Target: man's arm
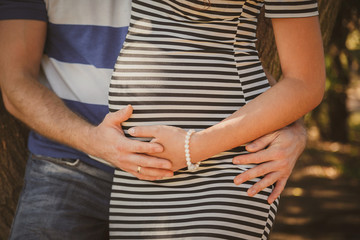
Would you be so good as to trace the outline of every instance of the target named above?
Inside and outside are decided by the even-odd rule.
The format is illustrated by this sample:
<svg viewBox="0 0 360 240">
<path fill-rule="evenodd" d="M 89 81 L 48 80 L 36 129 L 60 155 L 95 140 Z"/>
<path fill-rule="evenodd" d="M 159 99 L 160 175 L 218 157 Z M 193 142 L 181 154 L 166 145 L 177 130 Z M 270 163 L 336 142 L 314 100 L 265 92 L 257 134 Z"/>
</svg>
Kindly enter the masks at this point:
<svg viewBox="0 0 360 240">
<path fill-rule="evenodd" d="M 72 147 L 91 155 L 101 158 L 122 169 L 131 172 L 139 178 L 153 180 L 172 175 L 171 171 L 165 169 L 171 168 L 171 163 L 163 159 L 148 156 L 138 153 L 147 153 L 162 152 L 162 147 L 155 143 L 146 143 L 125 138 L 121 128 L 121 122 L 131 116 L 131 107 L 115 113 L 108 114 L 102 123 L 98 126 L 92 125 L 67 108 L 60 98 L 47 88 L 38 82 L 39 69 L 46 37 L 46 22 L 31 20 L 2 20 L 0 24 L 0 85 L 5 106 L 9 112 L 43 136 Z M 135 173 L 138 165 L 142 166 L 142 175 Z"/>
</svg>

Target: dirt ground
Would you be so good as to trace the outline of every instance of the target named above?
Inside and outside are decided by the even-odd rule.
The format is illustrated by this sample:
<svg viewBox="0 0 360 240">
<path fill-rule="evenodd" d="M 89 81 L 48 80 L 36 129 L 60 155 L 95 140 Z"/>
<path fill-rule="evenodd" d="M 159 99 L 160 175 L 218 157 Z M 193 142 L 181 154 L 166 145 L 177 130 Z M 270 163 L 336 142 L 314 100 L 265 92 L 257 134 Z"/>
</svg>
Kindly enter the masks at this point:
<svg viewBox="0 0 360 240">
<path fill-rule="evenodd" d="M 288 183 L 282 195 L 277 216 L 270 239 L 273 240 L 360 240 L 360 146 L 342 146 L 334 143 L 312 148 L 308 148 L 298 162 Z"/>
</svg>

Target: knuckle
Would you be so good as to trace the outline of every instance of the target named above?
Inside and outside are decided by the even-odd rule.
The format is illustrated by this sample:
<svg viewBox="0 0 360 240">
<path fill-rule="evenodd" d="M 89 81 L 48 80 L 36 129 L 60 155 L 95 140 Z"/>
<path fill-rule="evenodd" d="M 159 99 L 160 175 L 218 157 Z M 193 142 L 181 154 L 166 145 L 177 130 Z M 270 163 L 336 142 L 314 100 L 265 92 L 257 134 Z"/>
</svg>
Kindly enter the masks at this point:
<svg viewBox="0 0 360 240">
<path fill-rule="evenodd" d="M 255 163 L 259 163 L 263 162 L 263 158 L 259 155 L 260 153 L 257 155 L 252 157 L 252 162 Z"/>
<path fill-rule="evenodd" d="M 129 160 L 129 159 L 128 155 L 124 155 L 122 154 L 118 156 L 117 159 L 118 165 L 120 164 L 124 167 L 129 167 L 129 164 L 131 164 Z"/>
<path fill-rule="evenodd" d="M 281 159 L 283 157 L 284 153 L 285 152 L 281 149 L 279 149 L 273 153 L 273 157 L 277 159 Z"/>
<path fill-rule="evenodd" d="M 288 160 L 286 159 L 282 159 L 284 160 L 278 161 L 278 168 L 283 170 L 284 169 L 288 168 L 289 164 Z"/>
<path fill-rule="evenodd" d="M 126 152 L 127 146 L 126 144 L 117 144 L 115 148 L 116 148 L 117 151 L 121 153 Z"/>
<path fill-rule="evenodd" d="M 158 163 L 158 167 L 164 169 L 168 167 L 168 163 L 166 162 L 161 161 Z"/>
<path fill-rule="evenodd" d="M 145 164 L 149 167 L 155 168 L 159 168 L 161 167 L 161 163 L 160 165 L 156 158 L 152 157 L 148 157 L 150 158 L 147 158 L 147 163 Z M 152 169 L 152 174 L 154 174 L 154 169 Z"/>
<path fill-rule="evenodd" d="M 284 188 L 276 186 L 273 190 L 272 193 L 273 195 L 274 193 L 274 198 L 277 198 L 282 192 Z"/>
<path fill-rule="evenodd" d="M 247 161 L 249 162 L 247 163 L 257 163 L 261 162 L 261 158 L 262 159 L 260 155 L 260 152 L 255 152 L 257 153 L 251 153 L 253 154 L 249 155 L 249 157 Z"/>
<path fill-rule="evenodd" d="M 256 177 L 256 175 L 254 171 L 251 171 L 249 170 L 245 172 L 243 176 L 243 179 L 246 181 L 250 180 Z"/>
<path fill-rule="evenodd" d="M 154 127 L 154 131 L 155 135 L 157 135 L 161 134 L 162 130 L 161 132 L 162 128 L 162 126 L 157 125 Z"/>
<path fill-rule="evenodd" d="M 280 186 L 276 185 L 272 191 L 273 194 L 277 195 L 281 193 L 282 191 Z"/>
<path fill-rule="evenodd" d="M 267 177 L 268 176 L 265 176 L 268 172 L 269 173 L 270 170 L 268 168 L 262 167 L 261 168 L 260 167 L 256 173 L 256 176 L 264 176 L 266 177 L 264 178 L 266 181 Z"/>
<path fill-rule="evenodd" d="M 252 189 L 256 191 L 257 193 L 261 188 L 262 181 L 260 181 L 258 182 L 252 186 Z"/>
<path fill-rule="evenodd" d="M 144 147 L 140 144 L 133 144 L 132 147 L 132 151 L 135 152 L 142 152 L 143 148 Z"/>
<path fill-rule="evenodd" d="M 242 174 L 238 176 L 237 175 L 236 180 L 238 182 L 244 183 L 247 182 L 249 180 L 248 176 Z"/>
<path fill-rule="evenodd" d="M 277 181 L 279 182 L 277 182 L 280 187 L 281 185 L 283 189 L 284 188 L 287 182 L 288 178 L 289 177 L 282 177 Z"/>
<path fill-rule="evenodd" d="M 124 155 L 119 155 L 119 157 L 117 159 L 119 163 L 123 162 L 125 159 Z"/>
<path fill-rule="evenodd" d="M 267 187 L 268 185 L 263 178 L 262 180 L 258 182 L 253 186 L 255 187 L 257 191 L 259 191 Z"/>
</svg>

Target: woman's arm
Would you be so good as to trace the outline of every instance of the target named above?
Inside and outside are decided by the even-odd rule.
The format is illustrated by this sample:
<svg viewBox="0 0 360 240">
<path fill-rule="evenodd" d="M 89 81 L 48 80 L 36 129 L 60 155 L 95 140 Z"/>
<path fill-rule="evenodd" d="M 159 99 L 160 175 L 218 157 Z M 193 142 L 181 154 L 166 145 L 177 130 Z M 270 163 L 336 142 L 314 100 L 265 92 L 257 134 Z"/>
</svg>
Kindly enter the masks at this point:
<svg viewBox="0 0 360 240">
<path fill-rule="evenodd" d="M 257 164 L 254 167 L 240 174 L 234 178 L 234 183 L 239 185 L 256 177 L 265 176 L 247 190 L 249 196 L 253 196 L 267 187 L 274 184 L 275 186 L 268 198 L 269 204 L 273 203 L 280 195 L 284 189 L 289 178 L 298 159 L 304 150 L 306 145 L 307 136 L 305 127 L 302 119 L 299 119 L 292 124 L 263 136 L 246 145 L 246 149 L 249 153 L 236 156 L 233 160 L 233 163 L 238 165 Z M 265 69 L 264 70 L 271 86 L 274 86 L 277 82 L 273 76 Z"/>
<path fill-rule="evenodd" d="M 321 102 L 324 93 L 325 73 L 323 49 L 318 17 L 309 17 L 307 18 L 272 19 L 283 76 L 282 80 L 267 91 L 250 102 L 223 121 L 209 128 L 194 134 L 191 138 L 190 147 L 191 157 L 193 162 L 201 161 L 221 152 L 246 143 L 266 134 L 286 126 L 295 121 L 314 108 Z M 135 136 L 154 137 L 156 141 L 164 145 L 165 149 L 163 156 L 173 160 L 174 167 L 185 166 L 184 159 L 184 138 L 185 134 L 183 130 L 165 126 L 155 126 L 151 127 L 138 127 L 130 129 L 129 133 Z"/>
<path fill-rule="evenodd" d="M 307 18 L 281 19 L 272 19 L 274 31 L 283 74 L 283 79 L 277 84 L 270 89 L 247 104 L 224 121 L 209 128 L 195 134 L 192 138 L 192 158 L 197 160 L 205 159 L 219 152 L 241 145 L 268 133 L 283 127 L 295 121 L 314 108 L 321 102 L 324 91 L 325 74 L 323 50 L 320 30 L 317 16 Z"/>
</svg>

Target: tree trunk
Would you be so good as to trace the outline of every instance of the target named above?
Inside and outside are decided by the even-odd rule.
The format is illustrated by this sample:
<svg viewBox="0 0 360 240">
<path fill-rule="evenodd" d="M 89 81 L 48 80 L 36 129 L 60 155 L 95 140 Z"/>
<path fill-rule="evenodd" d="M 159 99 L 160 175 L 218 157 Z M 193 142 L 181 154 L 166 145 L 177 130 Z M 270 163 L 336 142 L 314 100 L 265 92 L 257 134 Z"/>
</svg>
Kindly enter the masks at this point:
<svg viewBox="0 0 360 240">
<path fill-rule="evenodd" d="M 22 185 L 25 166 L 27 155 L 26 141 L 28 133 L 28 129 L 22 124 L 10 115 L 5 109 L 2 100 L 0 93 L 0 173 L 0 239 L 7 239 L 10 228 L 16 207 L 17 201 Z"/>
<path fill-rule="evenodd" d="M 7 113 L 3 105 L 2 100 L 0 100 L 0 188 L 0 239 L 7 239 L 20 190 L 21 190 L 22 182 L 27 155 L 26 144 L 28 129 Z M 263 17 L 259 20 L 259 25 L 258 38 L 263 40 L 258 45 L 259 52 L 264 62 L 264 66 L 277 78 L 281 75 L 280 66 L 272 33 L 272 29 L 270 20 Z M 341 1 L 339 0 L 319 0 L 320 12 L 320 19 L 324 40 L 324 45 L 327 46 Z"/>
</svg>

